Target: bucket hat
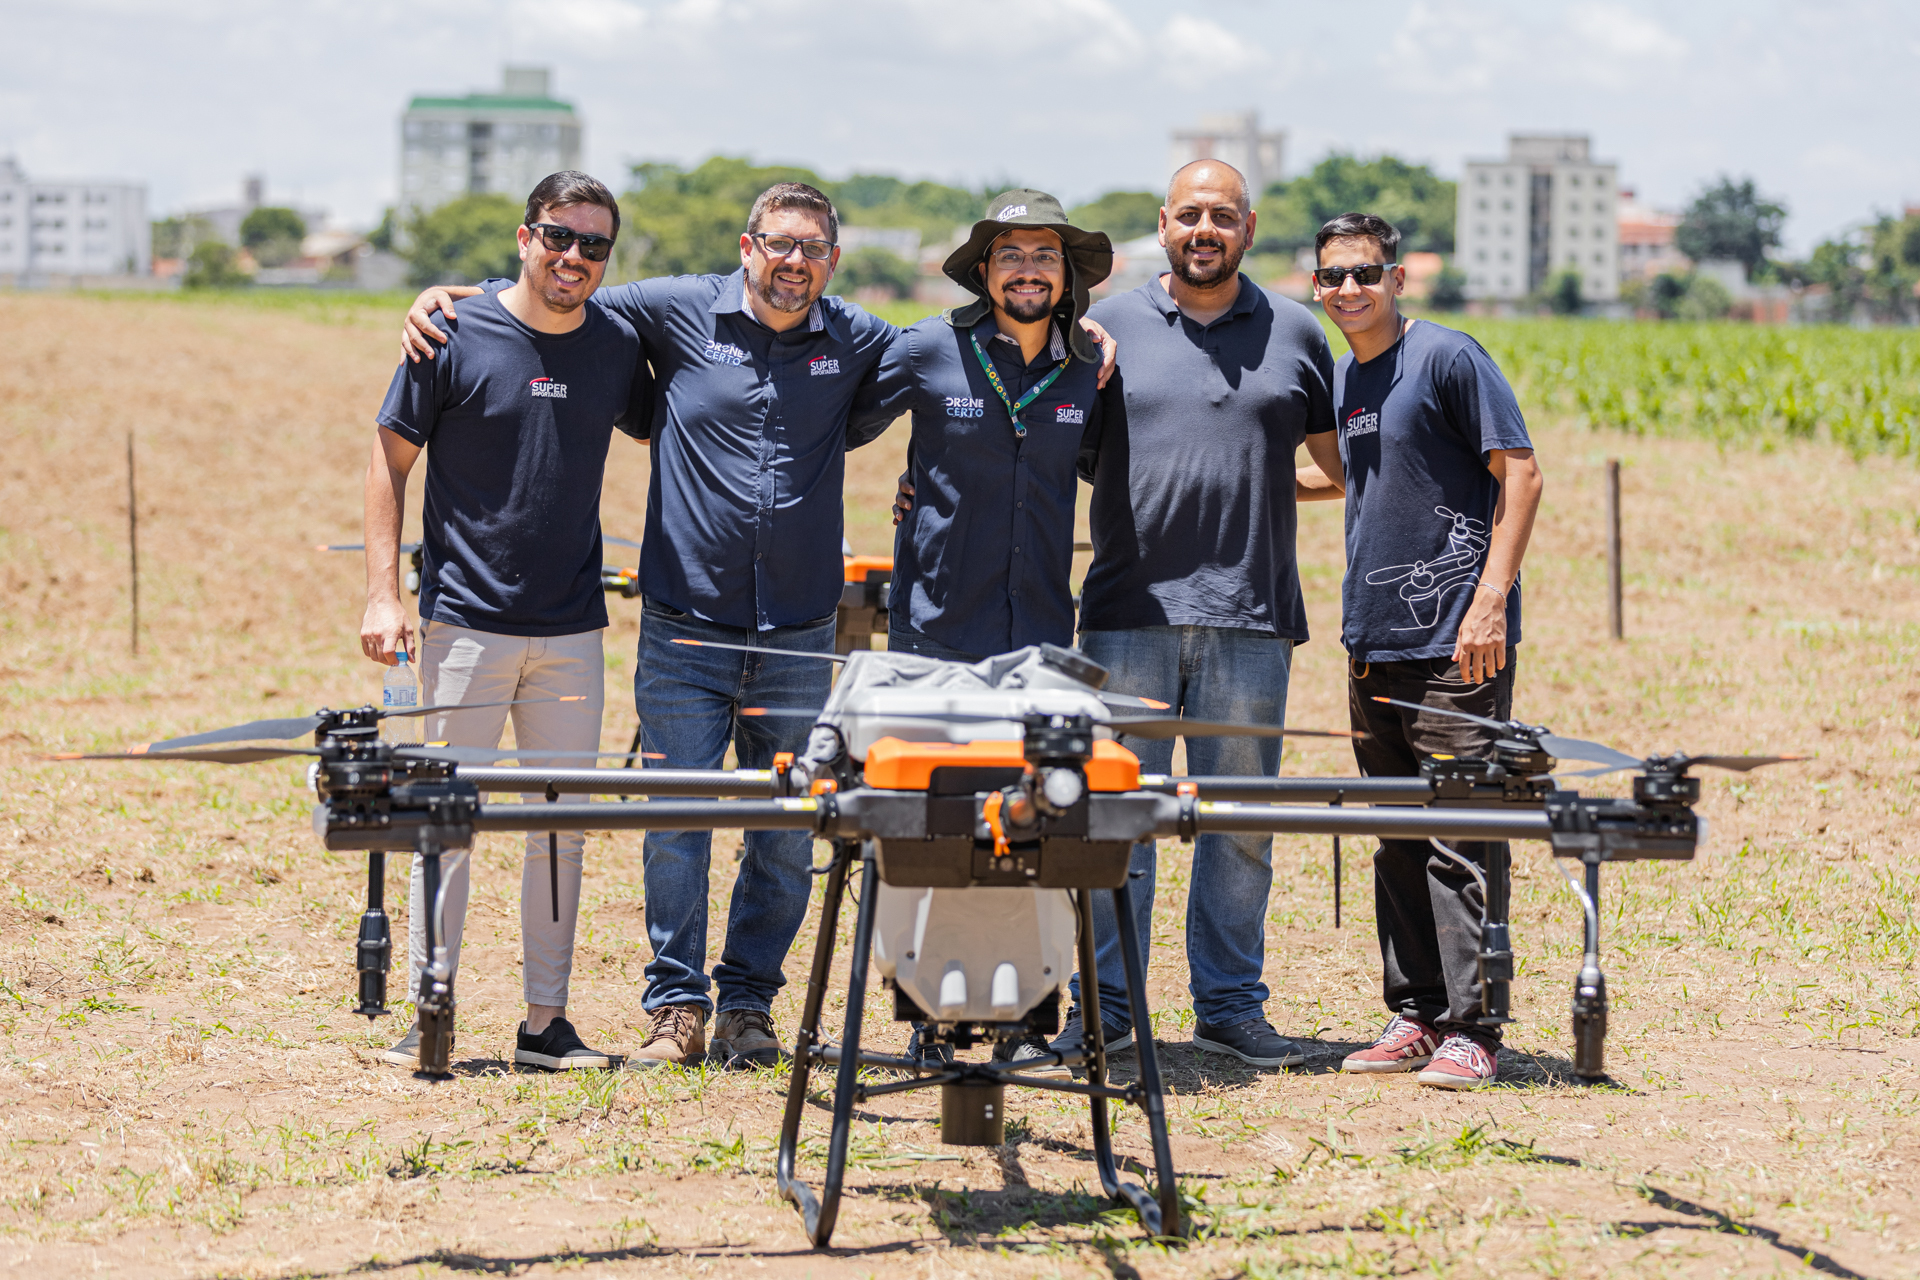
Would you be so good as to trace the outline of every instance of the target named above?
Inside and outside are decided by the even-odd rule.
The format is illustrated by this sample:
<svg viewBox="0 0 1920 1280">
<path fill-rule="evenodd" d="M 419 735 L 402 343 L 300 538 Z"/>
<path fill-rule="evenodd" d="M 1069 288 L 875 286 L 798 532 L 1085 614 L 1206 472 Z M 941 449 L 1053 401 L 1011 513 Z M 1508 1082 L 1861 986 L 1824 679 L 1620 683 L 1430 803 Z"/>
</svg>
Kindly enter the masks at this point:
<svg viewBox="0 0 1920 1280">
<path fill-rule="evenodd" d="M 993 242 L 1006 231 L 1041 228 L 1059 234 L 1068 257 L 1068 300 L 1055 308 L 1073 352 L 1083 360 L 1099 362 L 1099 350 L 1078 323 L 1088 310 L 1090 290 L 1111 275 L 1114 249 L 1107 233 L 1073 227 L 1059 201 L 1047 193 L 1030 189 L 1016 189 L 996 195 L 987 203 L 986 216 L 974 224 L 966 241 L 943 262 L 944 273 L 978 299 L 948 312 L 947 320 L 956 327 L 970 327 L 991 313 L 991 304 L 977 269 Z"/>
</svg>

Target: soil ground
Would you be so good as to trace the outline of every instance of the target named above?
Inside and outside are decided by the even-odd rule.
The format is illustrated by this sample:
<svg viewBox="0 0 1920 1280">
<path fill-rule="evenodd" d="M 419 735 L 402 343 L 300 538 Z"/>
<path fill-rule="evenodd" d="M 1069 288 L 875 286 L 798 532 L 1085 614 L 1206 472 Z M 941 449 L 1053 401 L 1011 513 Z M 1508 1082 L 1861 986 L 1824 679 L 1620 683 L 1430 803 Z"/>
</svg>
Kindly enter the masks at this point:
<svg viewBox="0 0 1920 1280">
<path fill-rule="evenodd" d="M 931 1094 L 891 1098 L 861 1111 L 837 1247 L 814 1253 L 774 1188 L 772 1147 L 786 1072 L 515 1073 L 508 1052 L 518 1012 L 518 839 L 482 840 L 461 981 L 457 1078 L 434 1085 L 374 1061 L 401 1028 L 348 1015 L 364 862 L 315 848 L 298 766 L 52 765 L 41 758 L 374 698 L 379 674 L 356 653 L 362 566 L 313 544 L 355 540 L 371 417 L 393 368 L 397 313 L 353 305 L 0 297 L 0 865 L 0 1269 L 16 1275 L 665 1274 L 840 1276 L 1742 1275 L 1920 1273 L 1920 1002 L 1915 995 L 1916 735 L 1920 729 L 1920 478 L 1911 462 L 1864 461 L 1816 444 L 1762 454 L 1534 424 L 1549 488 L 1529 567 L 1517 713 L 1631 749 L 1807 750 L 1817 761 L 1705 782 L 1713 841 L 1696 862 L 1620 866 L 1604 882 L 1605 957 L 1613 999 L 1609 1086 L 1570 1082 L 1566 1003 L 1579 956 L 1579 911 L 1541 845 L 1518 845 L 1513 920 L 1520 970 L 1499 1088 L 1461 1096 L 1332 1070 L 1382 1023 L 1366 841 L 1349 843 L 1339 930 L 1326 840 L 1276 838 L 1267 971 L 1272 1021 L 1314 1047 L 1304 1070 L 1260 1073 L 1192 1050 L 1184 957 L 1185 850 L 1165 843 L 1150 977 L 1178 1166 L 1196 1233 L 1180 1244 L 1143 1242 L 1134 1219 L 1097 1196 L 1085 1109 L 1049 1094 L 1016 1097 L 1005 1147 L 941 1148 Z M 636 1048 L 645 958 L 638 835 L 593 837 L 572 1012 L 592 1044 Z M 1297 655 L 1290 720 L 1342 728 L 1338 508 L 1305 510 L 1299 546 L 1315 639 Z M 850 461 L 849 530 L 857 551 L 887 550 L 886 498 L 905 443 L 902 426 Z M 1600 480 L 1609 454 L 1625 460 L 1626 641 L 1607 641 Z M 637 602 L 613 600 L 605 744 L 627 743 Z M 616 439 L 605 499 L 605 528 L 637 538 L 646 503 L 645 451 Z M 138 434 L 141 656 L 129 655 L 125 447 Z M 1290 747 L 1286 772 L 1351 773 L 1343 747 Z M 738 839 L 716 839 L 714 955 Z M 876 993 L 868 1027 L 883 1046 L 905 1038 Z M 1116 1142 L 1138 1167 L 1145 1130 L 1126 1114 Z M 805 1158 L 817 1179 L 825 1130 L 817 1098 Z M 799 1007 L 796 980 L 774 1010 L 786 1035 Z M 811 924 L 787 967 L 802 978 Z"/>
</svg>

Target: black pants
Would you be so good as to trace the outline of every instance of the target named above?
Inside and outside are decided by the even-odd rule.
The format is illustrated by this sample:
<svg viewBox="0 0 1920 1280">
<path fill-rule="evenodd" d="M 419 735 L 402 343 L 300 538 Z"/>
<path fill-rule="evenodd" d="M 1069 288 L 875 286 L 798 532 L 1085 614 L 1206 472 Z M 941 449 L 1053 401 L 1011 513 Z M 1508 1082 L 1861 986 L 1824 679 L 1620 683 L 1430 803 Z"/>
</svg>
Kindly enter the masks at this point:
<svg viewBox="0 0 1920 1280">
<path fill-rule="evenodd" d="M 1463 868 L 1419 840 L 1383 840 L 1374 860 L 1377 925 L 1383 964 L 1383 996 L 1390 1011 L 1421 1019 L 1445 1034 L 1470 1034 L 1488 1043 L 1498 1043 L 1499 1027 L 1479 1027 L 1480 992 L 1477 974 L 1482 900 L 1479 886 Z M 1460 678 L 1457 664 L 1448 658 L 1348 664 L 1351 726 L 1372 736 L 1355 740 L 1354 750 L 1361 773 L 1368 776 L 1417 776 L 1421 757 L 1444 753 L 1472 759 L 1484 756 L 1497 734 L 1469 721 L 1373 702 L 1376 695 L 1503 720 L 1510 716 L 1517 650 L 1509 647 L 1505 666 L 1494 680 L 1471 686 Z M 1498 866 L 1507 866 L 1507 843 L 1460 841 L 1448 845 L 1485 872 L 1493 855 Z M 1504 883 L 1496 892 L 1505 900 Z"/>
</svg>

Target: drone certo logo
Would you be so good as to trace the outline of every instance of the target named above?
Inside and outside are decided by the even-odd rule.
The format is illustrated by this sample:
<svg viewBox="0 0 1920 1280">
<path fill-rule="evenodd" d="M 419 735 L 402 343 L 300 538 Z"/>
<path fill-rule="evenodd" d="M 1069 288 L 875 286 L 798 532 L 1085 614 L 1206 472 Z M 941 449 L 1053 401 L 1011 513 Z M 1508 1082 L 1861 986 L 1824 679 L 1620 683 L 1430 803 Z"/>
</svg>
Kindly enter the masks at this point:
<svg viewBox="0 0 1920 1280">
<path fill-rule="evenodd" d="M 563 399 L 567 398 L 567 385 L 554 382 L 551 378 L 545 376 L 530 380 L 529 386 L 533 398 L 554 398 Z"/>
<path fill-rule="evenodd" d="M 840 371 L 838 360 L 834 358 L 820 357 L 810 361 L 809 368 L 811 376 L 837 375 Z"/>
<path fill-rule="evenodd" d="M 736 345 L 710 340 L 706 343 L 705 352 L 706 358 L 717 363 L 735 366 L 742 366 L 748 354 Z"/>
<path fill-rule="evenodd" d="M 963 419 L 976 419 L 984 417 L 985 407 L 984 398 L 974 398 L 962 396 L 949 396 L 944 398 L 944 406 L 949 417 Z"/>
<path fill-rule="evenodd" d="M 1084 425 L 1084 419 L 1085 411 L 1070 404 L 1058 406 L 1056 413 L 1056 424 Z"/>
<path fill-rule="evenodd" d="M 1379 415 L 1377 411 L 1370 411 L 1361 408 L 1348 415 L 1346 422 L 1346 437 L 1351 438 L 1361 435 L 1377 433 L 1379 429 Z"/>
<path fill-rule="evenodd" d="M 1028 207 L 1022 203 L 1021 205 L 1011 206 L 1002 209 L 996 221 L 1004 221 L 1019 216 L 1025 215 L 1028 211 Z"/>
</svg>

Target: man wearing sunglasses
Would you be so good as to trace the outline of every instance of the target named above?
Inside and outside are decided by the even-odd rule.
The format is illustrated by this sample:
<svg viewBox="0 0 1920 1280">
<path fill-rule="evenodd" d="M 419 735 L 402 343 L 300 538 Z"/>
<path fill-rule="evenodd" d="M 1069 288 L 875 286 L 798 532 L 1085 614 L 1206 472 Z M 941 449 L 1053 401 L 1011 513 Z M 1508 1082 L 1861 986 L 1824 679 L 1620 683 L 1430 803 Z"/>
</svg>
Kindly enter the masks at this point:
<svg viewBox="0 0 1920 1280">
<path fill-rule="evenodd" d="M 1423 755 L 1483 756 L 1497 734 L 1485 726 L 1375 701 L 1381 697 L 1504 721 L 1510 714 L 1521 613 L 1520 571 L 1543 485 L 1524 421 L 1509 386 L 1487 352 L 1468 335 L 1398 313 L 1405 272 L 1395 262 L 1400 234 L 1377 216 L 1349 212 L 1325 224 L 1316 235 L 1315 296 L 1351 346 L 1336 368 L 1335 395 L 1347 489 L 1343 640 L 1349 655 L 1350 713 L 1358 765 L 1365 775 L 1416 775 Z M 1377 921 L 1389 1022 L 1375 1044 L 1346 1057 L 1343 1070 L 1366 1073 L 1417 1072 L 1420 1083 L 1450 1089 L 1480 1088 L 1495 1079 L 1501 1028 L 1478 1025 L 1482 890 L 1461 859 L 1503 883 L 1509 854 L 1505 842 L 1456 842 L 1450 855 L 1427 842 L 1383 840 L 1374 860 Z"/>
<path fill-rule="evenodd" d="M 381 411 L 365 483 L 368 599 L 360 637 L 364 654 L 385 665 L 416 658 L 427 704 L 495 704 L 433 715 L 425 726 L 427 738 L 480 748 L 497 746 L 510 709 L 518 747 L 529 752 L 598 749 L 605 686 L 601 631 L 609 624 L 601 585 L 600 487 L 612 429 L 645 439 L 653 385 L 631 326 L 586 303 L 599 285 L 619 224 L 618 204 L 604 186 L 583 173 L 561 172 L 544 179 L 529 196 L 518 238 L 522 275 L 513 285 L 448 319 L 448 347 L 433 364 L 400 363 Z M 583 859 L 584 832 L 530 833 L 522 869 L 521 909 L 527 1018 L 517 1036 L 515 1063 L 553 1069 L 608 1068 L 611 1058 L 586 1046 L 566 1017 Z M 408 474 L 423 450 L 427 453 L 418 648 L 398 591 L 397 558 Z M 468 857 L 448 862 L 441 917 L 449 966 L 457 970 L 470 881 Z M 425 918 L 421 859 L 414 858 L 410 902 L 410 989 L 424 960 Z M 382 1057 L 412 1067 L 418 1056 L 418 1025 Z M 521 757 L 526 764 L 567 763 L 535 754 Z"/>
</svg>

